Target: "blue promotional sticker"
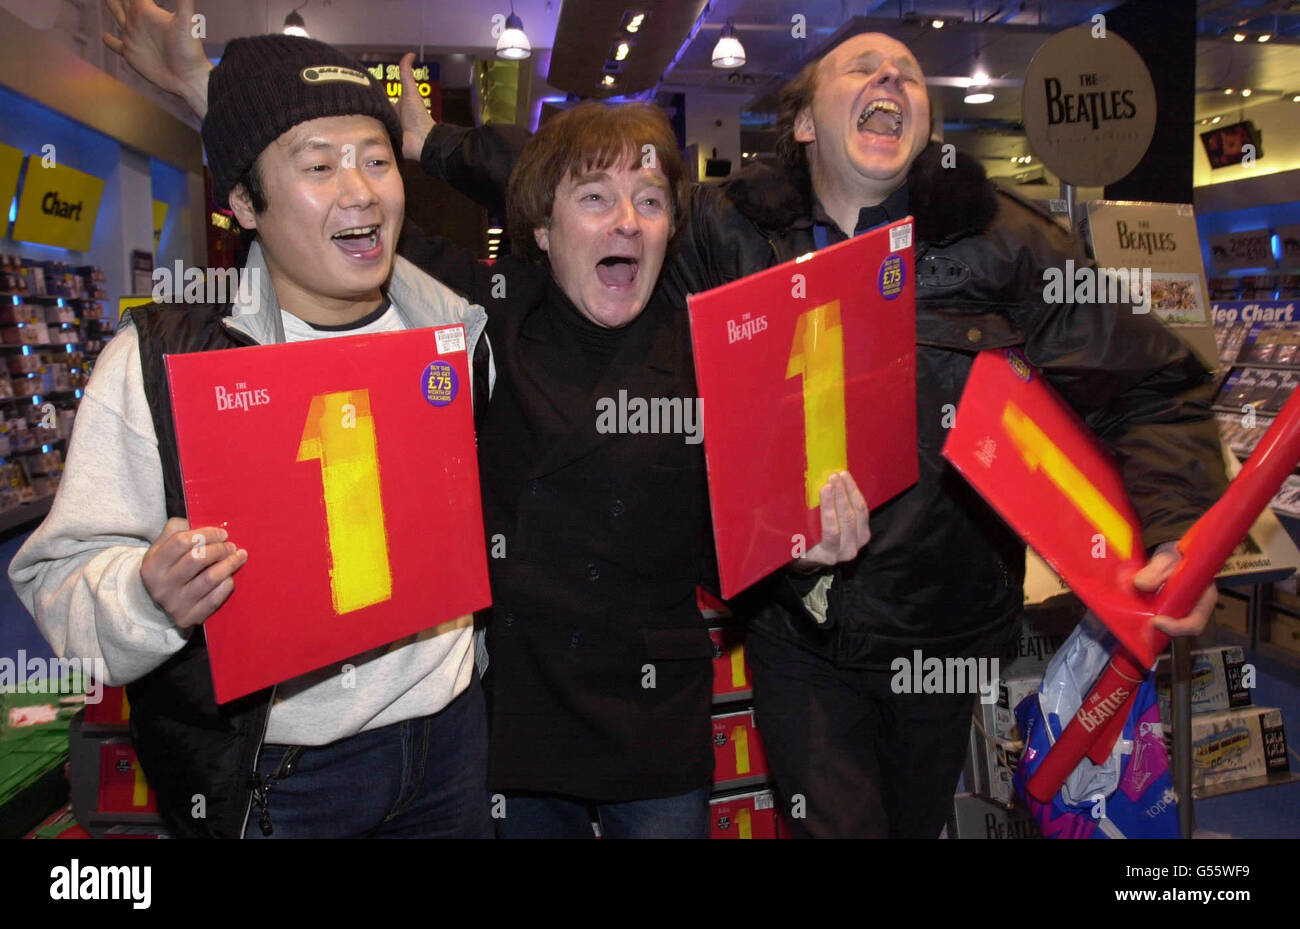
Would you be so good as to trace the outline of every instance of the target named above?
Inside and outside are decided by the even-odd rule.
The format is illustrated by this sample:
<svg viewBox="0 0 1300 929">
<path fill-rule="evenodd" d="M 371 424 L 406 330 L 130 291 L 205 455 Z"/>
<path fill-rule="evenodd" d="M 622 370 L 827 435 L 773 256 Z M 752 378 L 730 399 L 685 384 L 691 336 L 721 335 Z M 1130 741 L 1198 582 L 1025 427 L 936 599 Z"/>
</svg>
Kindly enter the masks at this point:
<svg viewBox="0 0 1300 929">
<path fill-rule="evenodd" d="M 1033 368 L 1018 350 L 1014 349 L 1008 349 L 1005 356 L 1008 363 L 1014 373 L 1022 380 L 1030 383 L 1033 379 Z"/>
<path fill-rule="evenodd" d="M 890 255 L 884 260 L 879 273 L 878 284 L 881 295 L 887 299 L 894 299 L 902 292 L 904 280 L 904 264 L 901 255 Z"/>
<path fill-rule="evenodd" d="M 442 361 L 434 361 L 424 369 L 421 381 L 421 391 L 426 400 L 435 407 L 443 407 L 449 405 L 458 395 L 458 378 L 455 370 L 449 363 Z"/>
</svg>

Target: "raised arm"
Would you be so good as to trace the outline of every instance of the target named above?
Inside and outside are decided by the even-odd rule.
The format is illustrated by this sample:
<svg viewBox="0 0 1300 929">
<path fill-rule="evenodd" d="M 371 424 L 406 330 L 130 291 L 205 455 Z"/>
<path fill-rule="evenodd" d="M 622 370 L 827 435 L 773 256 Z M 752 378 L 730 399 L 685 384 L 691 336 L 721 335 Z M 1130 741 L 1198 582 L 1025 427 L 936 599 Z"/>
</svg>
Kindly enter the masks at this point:
<svg viewBox="0 0 1300 929">
<path fill-rule="evenodd" d="M 200 119 L 206 116 L 208 75 L 212 67 L 206 56 L 200 37 L 202 33 L 192 0 L 178 0 L 176 13 L 171 13 L 158 7 L 152 0 L 106 0 L 109 11 L 119 28 L 120 37 L 105 33 L 102 38 L 106 46 L 124 58 L 137 73 L 161 89 L 181 96 Z"/>
<path fill-rule="evenodd" d="M 488 125 L 470 128 L 435 122 L 427 113 L 416 90 L 412 70 L 413 54 L 407 53 L 400 62 L 403 85 L 402 102 L 399 111 L 404 133 L 403 152 L 405 157 L 418 160 L 428 174 L 449 184 L 487 209 L 495 216 L 504 216 L 506 192 L 510 174 L 531 134 L 525 128 L 509 125 Z"/>
</svg>

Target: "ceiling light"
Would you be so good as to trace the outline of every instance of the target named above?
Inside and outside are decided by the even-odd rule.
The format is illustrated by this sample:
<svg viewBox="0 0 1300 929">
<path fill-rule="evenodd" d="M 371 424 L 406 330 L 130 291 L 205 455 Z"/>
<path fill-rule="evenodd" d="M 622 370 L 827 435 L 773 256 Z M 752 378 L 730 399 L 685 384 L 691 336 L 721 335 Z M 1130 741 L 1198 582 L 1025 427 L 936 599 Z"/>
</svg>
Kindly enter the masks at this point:
<svg viewBox="0 0 1300 929">
<path fill-rule="evenodd" d="M 1252 92 L 1251 88 L 1246 88 L 1241 91 L 1241 97 L 1247 97 L 1251 96 Z"/>
<path fill-rule="evenodd" d="M 630 51 L 630 46 L 628 42 L 624 41 L 618 43 L 615 49 L 613 57 L 615 61 L 622 61 L 626 58 Z"/>
<path fill-rule="evenodd" d="M 936 18 L 931 21 L 932 28 L 936 29 L 940 29 L 944 27 L 945 21 L 941 19 Z"/>
<path fill-rule="evenodd" d="M 1222 118 L 1221 116 L 1215 116 L 1211 121 L 1211 123 L 1216 124 L 1220 122 Z"/>
<path fill-rule="evenodd" d="M 496 226 L 492 226 L 486 230 L 489 235 L 500 235 L 503 231 L 502 227 Z"/>
<path fill-rule="evenodd" d="M 1292 101 L 1293 102 L 1295 102 L 1300 103 L 1300 94 L 1296 94 L 1298 95 L 1293 96 Z"/>
<path fill-rule="evenodd" d="M 531 54 L 531 45 L 525 33 L 521 19 L 514 12 L 512 2 L 510 15 L 506 19 L 505 28 L 498 39 L 496 47 L 496 57 L 509 60 L 520 60 L 529 58 Z"/>
<path fill-rule="evenodd" d="M 722 30 L 721 35 L 712 52 L 712 64 L 715 68 L 726 69 L 732 69 L 742 67 L 746 62 L 745 51 L 742 45 L 735 35 L 735 31 L 732 21 L 728 19 Z"/>
<path fill-rule="evenodd" d="M 1256 39 L 1260 43 L 1264 43 L 1269 41 L 1271 37 L 1271 34 L 1262 34 Z"/>
<path fill-rule="evenodd" d="M 1246 38 L 1246 34 L 1238 32 L 1233 35 L 1233 42 L 1243 42 Z"/>
<path fill-rule="evenodd" d="M 306 38 L 310 37 L 306 29 L 304 19 L 297 11 L 307 5 L 306 1 L 293 9 L 285 18 L 282 33 L 288 35 L 292 35 Z"/>
<path fill-rule="evenodd" d="M 614 75 L 610 74 L 605 74 L 602 79 L 602 84 L 605 86 L 613 86 L 616 80 Z"/>
<path fill-rule="evenodd" d="M 964 98 L 964 103 L 973 105 L 987 103 L 994 100 L 994 94 L 987 90 L 989 79 L 988 74 L 978 67 L 969 80 L 967 86 L 967 93 Z"/>
<path fill-rule="evenodd" d="M 637 33 L 641 27 L 647 15 L 645 12 L 637 12 L 625 11 L 622 27 L 627 33 Z"/>
<path fill-rule="evenodd" d="M 1234 92 L 1232 88 L 1226 88 L 1224 92 L 1225 94 L 1230 95 Z"/>
</svg>

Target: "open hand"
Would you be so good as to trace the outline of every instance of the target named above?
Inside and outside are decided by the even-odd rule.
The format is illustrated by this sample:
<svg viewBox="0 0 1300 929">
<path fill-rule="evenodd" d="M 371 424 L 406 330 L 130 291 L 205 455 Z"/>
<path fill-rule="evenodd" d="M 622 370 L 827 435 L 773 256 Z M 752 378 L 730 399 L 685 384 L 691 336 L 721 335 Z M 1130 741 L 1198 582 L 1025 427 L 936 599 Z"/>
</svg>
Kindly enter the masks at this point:
<svg viewBox="0 0 1300 929">
<path fill-rule="evenodd" d="M 106 4 L 121 33 L 120 38 L 107 33 L 103 34 L 103 41 L 108 48 L 123 57 L 137 73 L 161 89 L 181 96 L 200 119 L 206 116 L 208 75 L 212 67 L 206 56 L 195 22 L 194 0 L 178 0 L 176 13 L 171 13 L 158 7 L 153 0 L 106 0 Z"/>
<path fill-rule="evenodd" d="M 418 161 L 422 152 L 425 140 L 435 124 L 419 93 L 413 73 L 414 53 L 409 51 L 400 60 L 399 66 L 401 77 L 402 91 L 397 109 L 403 132 L 403 140 L 402 153 L 405 158 Z"/>
</svg>

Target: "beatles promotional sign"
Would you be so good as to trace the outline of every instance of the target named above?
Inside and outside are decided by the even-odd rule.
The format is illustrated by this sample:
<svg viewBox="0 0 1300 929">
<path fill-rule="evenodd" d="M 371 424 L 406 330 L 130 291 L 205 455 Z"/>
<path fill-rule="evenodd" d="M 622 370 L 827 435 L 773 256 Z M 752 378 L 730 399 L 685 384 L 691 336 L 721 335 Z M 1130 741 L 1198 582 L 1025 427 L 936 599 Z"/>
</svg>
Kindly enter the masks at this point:
<svg viewBox="0 0 1300 929">
<path fill-rule="evenodd" d="M 899 493 L 917 480 L 913 223 L 908 219 L 689 298 L 715 537 L 723 597 L 731 597 L 821 541 L 819 491 L 833 471 L 848 470 L 873 508 Z"/>
<path fill-rule="evenodd" d="M 1138 165 L 1150 145 L 1156 125 L 1158 99 L 1146 64 L 1130 44 L 1101 24 L 1075 26 L 1052 36 L 1041 45 L 1026 71 L 1022 93 L 1022 116 L 1031 149 L 1050 170 L 1067 183 L 1085 187 L 1099 187 L 1120 180 Z"/>
<path fill-rule="evenodd" d="M 1217 366 L 1214 330 L 1210 322 L 1208 296 L 1194 211 L 1191 204 L 1096 200 L 1086 203 L 1084 227 L 1086 241 L 1099 269 L 1108 274 L 1126 275 L 1142 294 L 1135 311 L 1149 313 L 1174 329 L 1211 370 Z"/>
<path fill-rule="evenodd" d="M 489 596 L 464 328 L 456 326 L 170 356 L 167 362 L 190 525 L 226 527 L 231 541 L 248 551 L 248 562 L 234 575 L 235 591 L 205 625 L 217 700 L 224 702 L 487 607 Z"/>
</svg>

